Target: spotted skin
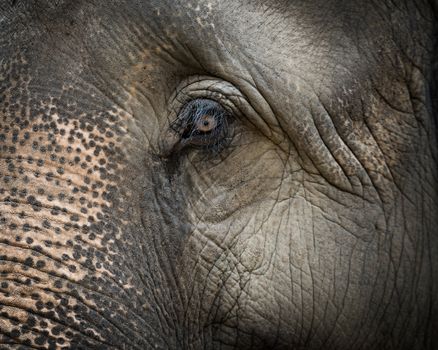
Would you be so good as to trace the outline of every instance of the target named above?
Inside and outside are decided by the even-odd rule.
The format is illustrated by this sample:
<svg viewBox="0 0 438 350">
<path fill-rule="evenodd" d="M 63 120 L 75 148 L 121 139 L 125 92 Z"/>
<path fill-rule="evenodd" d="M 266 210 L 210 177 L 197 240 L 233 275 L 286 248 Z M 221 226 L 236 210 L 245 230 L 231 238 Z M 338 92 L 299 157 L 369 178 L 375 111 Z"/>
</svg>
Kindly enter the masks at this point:
<svg viewBox="0 0 438 350">
<path fill-rule="evenodd" d="M 121 141 L 125 133 L 124 126 L 126 115 L 115 109 L 82 112 L 73 106 L 64 106 L 59 103 L 73 92 L 69 88 L 60 89 L 60 94 L 40 99 L 32 97 L 29 85 L 32 79 L 28 73 L 26 59 L 18 57 L 2 68 L 2 75 L 5 79 L 2 88 L 2 161 L 1 172 L 2 184 L 1 221 L 3 234 L 1 239 L 2 307 L 2 344 L 20 344 L 42 348 L 78 348 L 146 345 L 150 339 L 133 343 L 133 334 L 140 333 L 140 327 L 149 327 L 138 322 L 139 316 L 135 315 L 147 301 L 142 296 L 139 277 L 125 268 L 133 262 L 123 257 L 133 244 L 122 230 L 129 218 L 122 216 L 117 204 L 130 197 L 120 187 L 120 173 L 124 168 Z M 131 324 L 119 321 L 126 318 L 132 320 Z"/>
</svg>

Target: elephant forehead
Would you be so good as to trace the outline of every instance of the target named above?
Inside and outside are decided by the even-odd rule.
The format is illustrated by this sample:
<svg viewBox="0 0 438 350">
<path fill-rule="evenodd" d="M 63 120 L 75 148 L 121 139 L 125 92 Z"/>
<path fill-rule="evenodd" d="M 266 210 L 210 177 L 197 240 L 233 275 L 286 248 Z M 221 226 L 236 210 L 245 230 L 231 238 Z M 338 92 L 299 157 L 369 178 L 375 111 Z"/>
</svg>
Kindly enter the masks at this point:
<svg viewBox="0 0 438 350">
<path fill-rule="evenodd" d="M 231 3 L 212 1 L 184 1 L 143 2 L 139 1 L 103 4 L 98 2 L 61 2 L 56 6 L 32 3 L 14 9 L 17 27 L 21 10 L 31 19 L 27 31 L 23 30 L 19 40 L 27 44 L 36 70 L 32 74 L 40 74 L 41 78 L 37 85 L 44 84 L 48 75 L 60 80 L 82 79 L 133 116 L 143 127 L 142 133 L 158 128 L 165 116 L 166 102 L 182 76 L 205 72 L 230 82 L 241 88 L 247 82 L 253 87 L 269 89 L 275 97 L 286 94 L 293 96 L 296 92 L 290 87 L 300 80 L 305 80 L 317 94 L 335 90 L 350 91 L 359 79 L 367 73 L 362 68 L 366 62 L 356 49 L 356 37 L 346 35 L 342 28 L 346 21 L 342 16 L 348 6 L 333 1 L 323 6 L 317 0 L 306 4 L 294 4 L 278 1 L 266 5 L 256 1 L 240 1 Z M 289 83 L 282 87 L 277 86 L 275 77 Z M 28 41 L 39 41 L 40 45 L 33 45 Z M 132 124 L 134 130 L 142 126 Z M 156 128 L 149 128 L 151 122 Z M 330 17 L 330 21 L 323 18 Z"/>
</svg>

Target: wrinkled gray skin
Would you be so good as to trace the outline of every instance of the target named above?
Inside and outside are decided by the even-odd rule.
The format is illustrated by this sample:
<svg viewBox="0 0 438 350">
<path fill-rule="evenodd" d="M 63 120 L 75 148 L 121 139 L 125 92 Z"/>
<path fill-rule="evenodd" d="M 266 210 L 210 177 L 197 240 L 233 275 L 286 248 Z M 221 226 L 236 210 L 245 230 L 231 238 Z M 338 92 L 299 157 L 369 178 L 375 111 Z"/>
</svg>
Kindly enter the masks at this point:
<svg viewBox="0 0 438 350">
<path fill-rule="evenodd" d="M 437 349 L 438 197 L 438 156 L 434 74 L 437 21 L 430 1 L 250 0 L 0 1 L 0 342 L 8 348 L 127 349 Z M 219 102 L 229 113 L 229 142 L 219 150 L 189 147 L 173 152 L 179 136 L 171 127 L 186 103 L 199 98 Z"/>
</svg>

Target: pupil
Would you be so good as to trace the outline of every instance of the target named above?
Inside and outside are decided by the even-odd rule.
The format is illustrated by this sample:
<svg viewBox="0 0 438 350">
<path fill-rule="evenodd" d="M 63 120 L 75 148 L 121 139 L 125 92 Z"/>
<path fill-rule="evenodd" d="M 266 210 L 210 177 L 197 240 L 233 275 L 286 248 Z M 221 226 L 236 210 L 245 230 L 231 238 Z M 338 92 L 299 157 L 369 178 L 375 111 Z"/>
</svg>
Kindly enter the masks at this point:
<svg viewBox="0 0 438 350">
<path fill-rule="evenodd" d="M 197 127 L 199 131 L 204 132 L 208 132 L 215 128 L 216 126 L 216 122 L 212 116 L 204 114 L 197 123 Z"/>
</svg>

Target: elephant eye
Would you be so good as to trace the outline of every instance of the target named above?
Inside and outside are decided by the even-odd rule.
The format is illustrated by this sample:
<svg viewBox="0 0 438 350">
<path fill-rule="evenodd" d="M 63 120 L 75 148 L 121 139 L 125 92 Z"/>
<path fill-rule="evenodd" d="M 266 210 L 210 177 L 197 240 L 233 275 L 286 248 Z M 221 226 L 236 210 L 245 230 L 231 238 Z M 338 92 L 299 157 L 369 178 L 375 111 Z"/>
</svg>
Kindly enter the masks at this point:
<svg viewBox="0 0 438 350">
<path fill-rule="evenodd" d="M 209 99 L 197 99 L 189 102 L 182 108 L 177 119 L 171 126 L 172 130 L 179 135 L 179 140 L 176 148 L 179 150 L 190 146 L 215 151 L 220 151 L 224 143 L 228 137 L 228 123 L 231 115 L 217 102 Z"/>
</svg>

